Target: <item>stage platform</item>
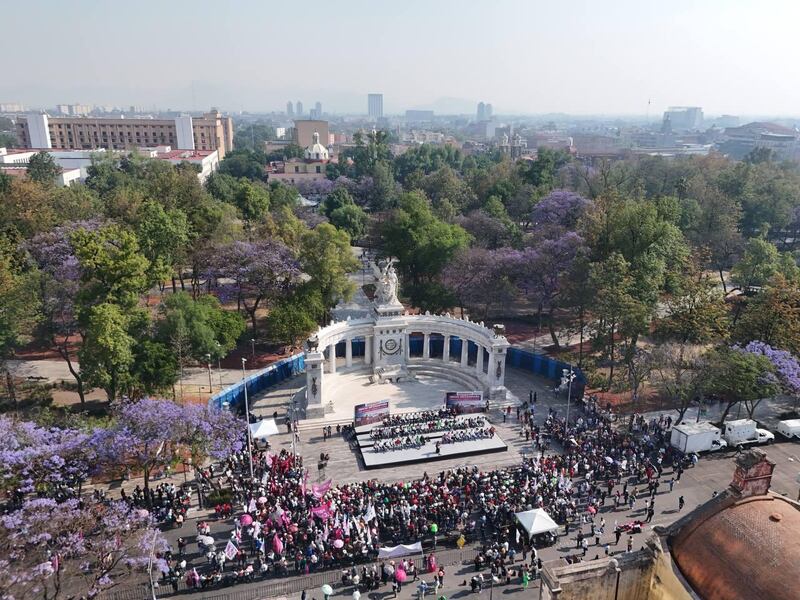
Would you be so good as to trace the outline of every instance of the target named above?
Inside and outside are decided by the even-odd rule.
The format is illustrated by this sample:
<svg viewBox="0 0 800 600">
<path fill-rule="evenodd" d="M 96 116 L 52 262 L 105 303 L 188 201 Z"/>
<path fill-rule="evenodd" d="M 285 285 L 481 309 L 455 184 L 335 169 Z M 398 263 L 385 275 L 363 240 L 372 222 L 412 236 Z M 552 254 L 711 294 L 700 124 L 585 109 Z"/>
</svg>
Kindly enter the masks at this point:
<svg viewBox="0 0 800 600">
<path fill-rule="evenodd" d="M 373 424 L 357 428 L 356 433 L 357 446 L 362 457 L 365 470 L 385 468 L 397 465 L 404 465 L 483 454 L 508 451 L 508 445 L 495 433 L 493 437 L 440 445 L 440 454 L 436 454 L 436 444 L 446 432 L 442 431 L 424 435 L 429 440 L 422 447 L 380 452 L 373 451 L 373 441 L 369 436 L 369 431 L 380 424 Z M 464 419 L 472 415 L 464 415 Z"/>
</svg>

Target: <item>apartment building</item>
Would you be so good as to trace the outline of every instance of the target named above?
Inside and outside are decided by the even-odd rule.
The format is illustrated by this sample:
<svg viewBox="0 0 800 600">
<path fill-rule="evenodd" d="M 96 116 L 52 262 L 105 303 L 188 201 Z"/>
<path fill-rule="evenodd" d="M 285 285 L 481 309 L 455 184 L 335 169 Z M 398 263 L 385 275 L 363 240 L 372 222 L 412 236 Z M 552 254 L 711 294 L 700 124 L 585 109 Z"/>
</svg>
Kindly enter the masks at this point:
<svg viewBox="0 0 800 600">
<path fill-rule="evenodd" d="M 201 117 L 181 116 L 171 119 L 80 117 L 54 117 L 41 113 L 31 113 L 17 121 L 17 137 L 23 147 L 48 149 L 52 148 L 86 150 L 103 148 L 111 150 L 130 150 L 144 147 L 167 146 L 181 150 L 217 151 L 221 160 L 233 147 L 233 123 L 230 117 L 222 116 L 220 112 L 213 109 Z"/>
</svg>

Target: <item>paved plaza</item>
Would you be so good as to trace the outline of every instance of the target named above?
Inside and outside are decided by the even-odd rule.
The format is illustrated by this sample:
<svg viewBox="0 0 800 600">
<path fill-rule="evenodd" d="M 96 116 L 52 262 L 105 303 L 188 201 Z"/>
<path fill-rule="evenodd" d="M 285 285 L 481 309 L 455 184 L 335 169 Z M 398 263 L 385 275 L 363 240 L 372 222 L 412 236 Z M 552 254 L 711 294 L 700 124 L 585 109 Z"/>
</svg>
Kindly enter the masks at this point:
<svg viewBox="0 0 800 600">
<path fill-rule="evenodd" d="M 475 465 L 482 470 L 519 464 L 521 457 L 532 450 L 521 436 L 515 410 L 504 420 L 502 407 L 494 407 L 489 416 L 509 445 L 508 452 L 435 462 L 369 471 L 361 470 L 357 460 L 357 453 L 338 435 L 323 441 L 322 424 L 304 427 L 295 445 L 317 482 L 331 478 L 337 483 L 370 479 L 401 482 L 464 465 Z M 669 524 L 727 487 L 732 478 L 734 452 L 704 456 L 695 468 L 686 469 L 671 491 L 667 481 L 676 476 L 667 468 L 662 477 L 662 484 L 655 498 L 655 516 L 640 534 L 634 534 L 634 548 L 639 548 L 653 526 Z M 196 592 L 196 596 L 254 600 L 267 596 L 299 598 L 302 589 L 307 589 L 307 600 L 324 600 L 319 588 L 323 582 L 334 584 L 339 580 L 339 571 L 327 571 L 309 576 L 267 580 L 204 592 Z M 476 546 L 467 546 L 463 551 L 442 547 L 438 553 L 446 567 L 445 584 L 435 597 L 432 586 L 428 597 L 460 598 L 472 594 L 468 585 L 461 585 L 475 573 L 470 561 Z M 632 511 L 626 506 L 615 510 L 611 502 L 602 507 L 596 519 L 606 519 L 606 532 L 596 546 L 593 538 L 585 557 L 604 556 L 606 543 L 611 554 L 625 552 L 627 535 L 615 546 L 613 527 L 635 519 L 644 519 L 644 489 L 641 494 Z M 793 443 L 777 443 L 766 448 L 768 455 L 776 464 L 772 485 L 773 491 L 797 498 L 798 485 L 795 480 L 800 470 L 800 446 Z M 546 381 L 521 371 L 509 369 L 506 381 L 514 393 L 524 399 L 532 389 L 538 393 L 536 422 L 542 422 L 551 407 L 563 413 L 566 408 L 565 398 L 554 396 Z M 282 422 L 293 396 L 305 380 L 300 376 L 253 400 L 256 412 L 265 414 L 277 411 Z M 572 526 L 567 536 L 561 527 L 557 542 L 551 547 L 539 549 L 539 556 L 546 562 L 581 553 L 576 547 L 577 532 L 589 533 L 587 524 L 580 527 Z M 492 591 L 488 582 L 481 595 L 501 594 L 505 597 L 538 598 L 539 581 L 532 581 L 526 590 L 517 582 L 499 584 Z M 194 509 L 182 528 L 168 531 L 167 536 L 172 543 L 180 535 L 194 540 L 196 518 L 208 518 L 209 512 Z M 212 536 L 221 540 L 227 539 L 232 526 L 230 520 L 216 520 L 211 517 Z M 281 433 L 269 440 L 275 450 L 292 448 L 293 437 L 281 426 Z M 390 586 L 382 586 L 378 591 L 361 594 L 373 600 L 393 597 Z M 432 399 L 449 384 L 439 381 L 419 393 Z M 329 453 L 330 461 L 326 471 L 315 472 L 319 452 Z M 418 598 L 417 584 L 404 586 L 398 598 Z M 352 597 L 353 588 L 334 585 L 334 597 Z M 386 388 L 402 400 L 411 387 Z M 682 511 L 678 511 L 678 499 L 682 495 L 686 503 Z M 202 561 L 204 557 L 190 553 L 189 560 Z M 162 587 L 158 595 L 165 595 L 169 592 Z M 432 585 L 432 576 L 426 575 L 425 580 Z"/>
</svg>

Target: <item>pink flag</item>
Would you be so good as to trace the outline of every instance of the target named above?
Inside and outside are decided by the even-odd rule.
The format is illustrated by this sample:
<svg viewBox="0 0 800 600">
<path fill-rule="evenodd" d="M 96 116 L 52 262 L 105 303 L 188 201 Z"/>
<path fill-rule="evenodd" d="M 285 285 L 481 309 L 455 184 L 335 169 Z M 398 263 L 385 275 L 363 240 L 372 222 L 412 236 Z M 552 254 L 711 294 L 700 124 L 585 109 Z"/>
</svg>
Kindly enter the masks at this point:
<svg viewBox="0 0 800 600">
<path fill-rule="evenodd" d="M 330 503 L 324 504 L 317 507 L 311 508 L 311 514 L 322 519 L 325 520 L 329 519 L 332 516 L 330 510 Z"/>
<path fill-rule="evenodd" d="M 312 492 L 316 498 L 320 498 L 331 488 L 332 484 L 332 480 L 329 480 L 319 485 L 315 484 L 312 484 Z"/>
<path fill-rule="evenodd" d="M 268 451 L 267 450 L 266 457 L 266 463 L 268 467 L 271 467 L 273 463 L 273 455 Z"/>
<path fill-rule="evenodd" d="M 281 554 L 283 550 L 283 544 L 276 532 L 273 539 L 272 544 L 273 551 L 277 554 Z"/>
<path fill-rule="evenodd" d="M 232 560 L 237 556 L 238 549 L 233 543 L 233 542 L 229 540 L 226 546 L 224 553 L 228 560 Z"/>
</svg>

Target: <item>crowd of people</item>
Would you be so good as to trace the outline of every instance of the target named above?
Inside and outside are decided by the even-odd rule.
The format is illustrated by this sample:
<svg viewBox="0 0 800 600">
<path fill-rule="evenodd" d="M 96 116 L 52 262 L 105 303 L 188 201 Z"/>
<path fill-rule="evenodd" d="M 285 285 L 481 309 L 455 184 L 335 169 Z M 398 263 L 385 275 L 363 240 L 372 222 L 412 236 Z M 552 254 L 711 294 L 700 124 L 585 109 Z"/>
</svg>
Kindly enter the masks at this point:
<svg viewBox="0 0 800 600">
<path fill-rule="evenodd" d="M 370 432 L 370 438 L 374 440 L 393 439 L 417 435 L 426 435 L 446 431 L 453 431 L 465 429 L 473 429 L 485 427 L 486 423 L 486 419 L 482 416 L 472 416 L 474 417 L 462 418 L 453 417 L 449 418 L 439 418 L 402 425 L 379 427 L 373 428 Z"/>
<path fill-rule="evenodd" d="M 446 444 L 483 439 L 489 439 L 493 437 L 496 431 L 494 427 L 490 426 L 491 427 L 484 427 L 464 429 L 460 429 L 446 432 L 442 437 L 441 444 Z"/>
<path fill-rule="evenodd" d="M 250 479 L 246 451 L 232 457 L 223 467 L 203 474 L 214 480 L 214 487 L 229 490 L 233 524 L 229 537 L 211 549 L 198 545 L 207 562 L 185 574 L 187 585 L 205 585 L 258 578 L 312 573 L 321 569 L 350 569 L 376 561 L 380 547 L 432 539 L 433 531 L 447 539 L 481 539 L 489 543 L 484 559 L 501 577 L 536 577 L 536 562 L 511 568 L 514 552 L 530 552 L 527 542 L 517 545 L 515 512 L 544 507 L 568 535 L 589 521 L 594 525 L 600 511 L 605 513 L 626 500 L 648 496 L 647 511 L 653 510 L 660 471 L 674 458 L 667 443 L 671 423 L 664 419 L 648 421 L 637 415 L 627 425 L 615 426 L 597 411 L 585 410 L 570 426 L 552 409 L 539 425 L 533 420 L 533 407 L 524 406 L 518 414 L 521 430 L 527 430 L 533 447 L 542 450 L 513 467 L 484 471 L 476 467 L 459 467 L 411 481 L 385 483 L 374 480 L 342 484 L 310 485 L 300 456 L 282 450 L 275 455 L 265 449 L 253 450 L 254 478 Z M 385 427 L 399 427 L 453 417 L 445 409 L 386 419 Z M 492 428 L 445 433 L 449 440 L 460 434 L 494 435 Z M 558 445 L 558 453 L 544 451 Z"/>
</svg>

